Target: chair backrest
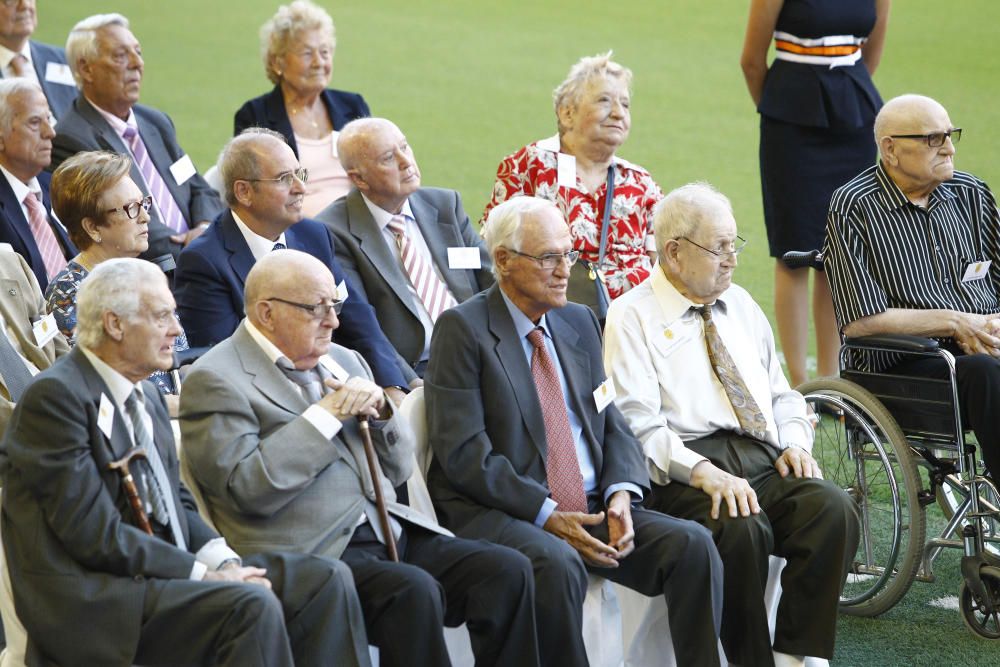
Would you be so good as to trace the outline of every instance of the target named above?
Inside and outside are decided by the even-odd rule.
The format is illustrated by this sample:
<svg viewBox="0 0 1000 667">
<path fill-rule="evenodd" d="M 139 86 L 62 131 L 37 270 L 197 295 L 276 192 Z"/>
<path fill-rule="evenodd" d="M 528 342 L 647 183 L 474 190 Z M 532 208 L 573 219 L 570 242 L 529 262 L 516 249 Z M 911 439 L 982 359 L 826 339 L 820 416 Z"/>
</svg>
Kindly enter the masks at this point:
<svg viewBox="0 0 1000 667">
<path fill-rule="evenodd" d="M 430 498 L 425 479 L 433 454 L 428 443 L 424 395 L 424 389 L 420 387 L 411 391 L 405 398 L 397 410 L 399 416 L 407 422 L 414 436 L 414 469 L 410 478 L 407 482 L 407 489 L 409 497 L 409 505 L 414 509 L 438 521 Z"/>
</svg>

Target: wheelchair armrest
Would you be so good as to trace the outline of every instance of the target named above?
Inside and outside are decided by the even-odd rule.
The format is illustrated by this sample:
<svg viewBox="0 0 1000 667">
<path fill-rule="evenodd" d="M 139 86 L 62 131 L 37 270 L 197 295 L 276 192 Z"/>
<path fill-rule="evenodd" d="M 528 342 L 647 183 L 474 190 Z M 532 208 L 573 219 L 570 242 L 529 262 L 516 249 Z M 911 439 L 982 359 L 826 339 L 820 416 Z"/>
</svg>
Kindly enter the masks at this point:
<svg viewBox="0 0 1000 667">
<path fill-rule="evenodd" d="M 813 250 L 811 251 L 789 251 L 783 254 L 781 258 L 782 262 L 790 269 L 811 268 L 819 271 L 823 271 L 823 253 L 819 250 Z"/>
<path fill-rule="evenodd" d="M 939 342 L 933 339 L 917 336 L 902 334 L 881 334 L 858 337 L 845 338 L 844 347 L 877 347 L 892 351 L 915 353 L 933 353 L 939 349 Z"/>
</svg>

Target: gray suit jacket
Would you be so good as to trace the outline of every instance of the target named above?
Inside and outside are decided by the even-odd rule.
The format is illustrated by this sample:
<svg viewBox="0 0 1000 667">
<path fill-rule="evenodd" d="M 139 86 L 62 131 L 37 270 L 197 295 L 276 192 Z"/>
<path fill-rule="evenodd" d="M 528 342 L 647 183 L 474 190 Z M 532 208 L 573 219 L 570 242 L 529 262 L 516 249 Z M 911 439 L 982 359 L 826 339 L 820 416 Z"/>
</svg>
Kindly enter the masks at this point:
<svg viewBox="0 0 1000 667">
<path fill-rule="evenodd" d="M 181 424 L 184 450 L 217 527 L 237 552 L 287 551 L 337 557 L 344 551 L 363 512 L 369 517 L 377 534 L 381 533 L 374 504 L 374 492 L 356 419 L 347 420 L 332 441 L 324 438 L 302 414 L 309 406 L 298 388 L 275 366 L 241 323 L 237 331 L 198 360 L 187 375 L 181 397 Z M 383 489 L 393 515 L 441 533 L 442 529 L 406 506 L 396 503 L 393 488 L 406 480 L 412 472 L 413 444 L 411 431 L 395 415 L 385 422 L 373 422 L 372 437 L 383 471 Z M 360 354 L 332 343 L 329 355 L 353 376 L 372 377 Z"/>
<path fill-rule="evenodd" d="M 315 217 L 330 227 L 335 234 L 337 259 L 356 287 L 363 290 L 366 298 L 373 306 L 382 329 L 397 350 L 411 365 L 419 361 L 424 348 L 424 330 L 418 315 L 418 306 L 409 289 L 410 281 L 400 263 L 396 249 L 389 246 L 371 215 L 359 191 L 353 188 L 346 197 L 336 201 Z M 409 197 L 410 206 L 436 266 L 454 297 L 460 303 L 493 284 L 492 263 L 484 243 L 469 221 L 457 192 L 438 188 L 422 188 Z M 448 247 L 478 247 L 482 267 L 478 270 L 449 269 Z"/>
</svg>

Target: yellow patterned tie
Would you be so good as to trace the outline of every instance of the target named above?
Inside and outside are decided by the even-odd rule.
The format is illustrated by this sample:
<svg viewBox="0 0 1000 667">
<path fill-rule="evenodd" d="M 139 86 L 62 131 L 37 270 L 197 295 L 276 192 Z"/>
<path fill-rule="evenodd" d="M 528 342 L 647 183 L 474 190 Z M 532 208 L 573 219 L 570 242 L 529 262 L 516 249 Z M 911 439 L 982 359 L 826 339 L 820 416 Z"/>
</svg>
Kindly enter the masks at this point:
<svg viewBox="0 0 1000 667">
<path fill-rule="evenodd" d="M 704 322 L 705 339 L 710 362 L 732 405 L 742 430 L 748 435 L 759 440 L 764 440 L 767 427 L 766 419 L 751 394 L 724 344 L 712 319 L 711 305 L 705 304 L 699 309 Z"/>
</svg>

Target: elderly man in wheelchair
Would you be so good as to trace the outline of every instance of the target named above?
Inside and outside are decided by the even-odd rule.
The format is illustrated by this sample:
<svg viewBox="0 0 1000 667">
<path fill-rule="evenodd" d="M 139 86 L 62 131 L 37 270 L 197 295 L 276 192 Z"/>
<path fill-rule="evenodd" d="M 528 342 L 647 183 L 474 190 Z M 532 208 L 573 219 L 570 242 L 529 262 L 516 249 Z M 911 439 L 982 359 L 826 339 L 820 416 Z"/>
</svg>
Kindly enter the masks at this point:
<svg viewBox="0 0 1000 667">
<path fill-rule="evenodd" d="M 876 119 L 875 134 L 881 160 L 835 192 L 831 201 L 824 252 L 808 254 L 802 262 L 822 263 L 831 285 L 837 316 L 845 337 L 840 378 L 820 378 L 798 388 L 820 415 L 814 450 L 826 475 L 854 495 L 861 509 L 862 541 L 841 599 L 843 612 L 873 616 L 888 610 L 905 594 L 914 578 L 932 578 L 932 563 L 944 547 L 963 549 L 961 603 L 964 621 L 974 632 L 988 638 L 1000 638 L 1000 578 L 998 497 L 993 478 L 1000 470 L 1000 319 L 1000 267 L 991 267 L 1000 254 L 1000 217 L 991 190 L 979 178 L 954 170 L 953 157 L 962 130 L 953 126 L 944 107 L 928 97 L 905 95 L 888 101 Z M 925 541 L 925 507 L 938 497 L 949 520 L 939 537 Z M 966 428 L 974 433 L 987 473 L 977 470 L 976 445 L 965 441 Z"/>
</svg>

